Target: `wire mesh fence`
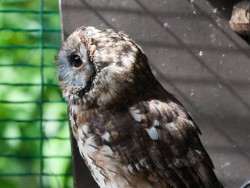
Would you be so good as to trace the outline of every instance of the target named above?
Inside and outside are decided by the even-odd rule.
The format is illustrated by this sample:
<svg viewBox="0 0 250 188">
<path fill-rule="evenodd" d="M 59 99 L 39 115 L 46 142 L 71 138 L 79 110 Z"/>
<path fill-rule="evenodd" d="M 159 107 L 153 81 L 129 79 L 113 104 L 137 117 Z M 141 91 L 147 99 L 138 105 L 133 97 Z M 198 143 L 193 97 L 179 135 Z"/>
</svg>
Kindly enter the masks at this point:
<svg viewBox="0 0 250 188">
<path fill-rule="evenodd" d="M 41 0 L 9 0 L 5 1 L 0 1 L 0 184 L 2 188 L 43 187 L 72 187 L 72 180 L 70 162 L 70 150 L 68 128 L 66 116 L 66 104 L 62 99 L 57 85 L 55 69 L 53 64 L 55 55 L 61 43 L 59 11 L 58 10 L 58 0 Z"/>
</svg>

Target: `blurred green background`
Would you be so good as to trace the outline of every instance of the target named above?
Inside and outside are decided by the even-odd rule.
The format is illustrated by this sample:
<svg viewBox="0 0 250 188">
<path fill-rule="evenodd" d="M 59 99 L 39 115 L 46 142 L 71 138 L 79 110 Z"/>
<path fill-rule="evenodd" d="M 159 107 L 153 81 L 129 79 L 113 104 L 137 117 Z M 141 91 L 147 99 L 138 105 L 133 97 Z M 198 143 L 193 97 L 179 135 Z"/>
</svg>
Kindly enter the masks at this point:
<svg viewBox="0 0 250 188">
<path fill-rule="evenodd" d="M 57 0 L 0 0 L 0 188 L 53 187 L 51 188 L 73 187 L 71 172 L 69 131 L 67 121 L 66 104 L 62 99 L 60 91 L 57 85 L 56 73 L 54 63 L 54 58 L 61 44 L 60 19 Z"/>
</svg>

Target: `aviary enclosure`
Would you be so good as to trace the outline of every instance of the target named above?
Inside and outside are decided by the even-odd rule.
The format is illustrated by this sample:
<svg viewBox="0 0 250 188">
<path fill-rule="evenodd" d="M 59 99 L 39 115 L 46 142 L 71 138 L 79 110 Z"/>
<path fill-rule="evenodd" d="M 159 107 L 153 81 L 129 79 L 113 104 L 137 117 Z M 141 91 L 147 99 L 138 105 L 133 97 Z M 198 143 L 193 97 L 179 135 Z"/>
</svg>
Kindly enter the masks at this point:
<svg viewBox="0 0 250 188">
<path fill-rule="evenodd" d="M 96 186 L 82 162 L 74 142 L 72 146 L 74 159 L 71 159 L 71 152 L 70 137 L 67 119 L 67 109 L 66 104 L 62 99 L 57 83 L 54 62 L 54 58 L 62 42 L 61 32 L 65 39 L 75 28 L 83 25 L 110 28 L 123 31 L 131 35 L 143 48 L 148 55 L 155 75 L 166 88 L 177 96 L 192 114 L 203 133 L 202 140 L 215 164 L 217 174 L 224 185 L 230 188 L 240 187 L 250 179 L 250 155 L 249 151 L 250 129 L 250 121 L 249 117 L 250 107 L 250 64 L 249 45 L 244 39 L 249 40 L 247 36 L 243 39 L 231 30 L 229 22 L 233 7 L 239 1 L 201 0 L 159 0 L 155 1 L 145 0 L 126 0 L 122 1 L 114 0 L 63 0 L 59 2 L 55 0 L 9 0 L 0 2 L 0 186 L 6 188 L 39 187 L 72 187 L 74 173 L 74 185 L 79 188 Z M 71 170 L 72 160 L 74 169 Z M 61 21 L 59 14 L 61 10 Z"/>
</svg>

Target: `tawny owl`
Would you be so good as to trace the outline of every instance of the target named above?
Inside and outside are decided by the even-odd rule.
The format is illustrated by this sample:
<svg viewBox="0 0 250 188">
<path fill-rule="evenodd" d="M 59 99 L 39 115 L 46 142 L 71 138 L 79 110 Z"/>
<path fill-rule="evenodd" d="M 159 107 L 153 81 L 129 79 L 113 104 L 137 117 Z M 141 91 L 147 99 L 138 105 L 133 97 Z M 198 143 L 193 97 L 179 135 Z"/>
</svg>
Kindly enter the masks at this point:
<svg viewBox="0 0 250 188">
<path fill-rule="evenodd" d="M 127 35 L 121 32 L 116 32 L 110 29 L 106 30 L 100 30 L 93 27 L 81 27 L 71 34 L 63 44 L 58 54 L 56 61 L 59 82 L 64 98 L 68 101 L 69 111 L 69 116 L 74 137 L 77 141 L 80 153 L 97 183 L 102 188 L 198 188 L 217 188 L 222 187 L 214 174 L 213 165 L 199 138 L 199 129 L 188 113 L 177 99 L 163 88 L 153 75 L 148 64 L 148 60 L 140 47 Z"/>
</svg>

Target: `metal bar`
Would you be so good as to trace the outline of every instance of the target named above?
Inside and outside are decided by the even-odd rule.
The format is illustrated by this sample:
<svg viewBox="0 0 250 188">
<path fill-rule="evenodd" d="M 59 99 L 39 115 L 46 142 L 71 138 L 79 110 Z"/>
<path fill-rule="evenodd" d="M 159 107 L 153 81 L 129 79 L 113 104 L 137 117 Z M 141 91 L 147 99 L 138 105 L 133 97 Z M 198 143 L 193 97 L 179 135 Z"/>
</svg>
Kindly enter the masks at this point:
<svg viewBox="0 0 250 188">
<path fill-rule="evenodd" d="M 6 31 L 21 32 L 39 32 L 42 30 L 40 29 L 31 29 L 17 28 L 0 28 L 0 31 Z M 61 32 L 61 30 L 59 29 L 43 29 L 43 32 Z"/>
<path fill-rule="evenodd" d="M 28 46 L 16 45 L 12 45 L 8 46 L 6 45 L 4 46 L 3 44 L 1 47 L 0 45 L 0 50 L 5 49 L 15 49 L 13 50 L 20 49 L 24 49 L 28 50 L 33 49 L 39 49 L 40 51 L 41 47 L 43 49 L 59 49 L 60 47 L 61 46 L 57 46 L 47 45 L 48 46 L 43 45 L 42 47 L 40 46 Z"/>
<path fill-rule="evenodd" d="M 23 86 L 21 87 L 26 86 L 42 86 L 40 85 L 51 87 L 58 87 L 58 84 L 54 83 L 40 83 L 42 84 L 34 83 L 0 83 L 0 85 L 9 86 L 15 86 L 13 87 L 19 86 Z"/>
<path fill-rule="evenodd" d="M 20 104 L 29 104 L 40 103 L 40 101 L 14 101 L 0 100 L 0 103 L 5 104 L 15 104 L 13 105 Z M 66 103 L 65 101 L 61 100 L 52 100 L 50 101 L 46 100 L 42 102 L 47 103 Z"/>
<path fill-rule="evenodd" d="M 66 117 L 64 120 L 64 118 L 60 119 L 39 119 L 41 118 L 33 119 L 24 120 L 26 119 L 23 120 L 19 119 L 9 119 L 5 118 L 7 119 L 0 119 L 0 122 L 13 122 L 22 123 L 35 122 L 39 121 L 48 122 L 58 122 L 56 121 L 61 122 L 67 121 Z"/>
<path fill-rule="evenodd" d="M 22 67 L 35 68 L 39 68 L 42 66 L 38 65 L 31 64 L 25 63 L 21 63 L 17 64 L 1 64 L 0 67 Z M 48 65 L 44 64 L 43 67 L 46 68 L 53 68 L 56 67 L 52 64 L 46 64 Z"/>
<path fill-rule="evenodd" d="M 8 137 L 0 137 L 0 140 L 7 141 L 13 141 L 20 140 L 24 141 L 37 140 L 45 139 L 46 140 L 58 140 L 67 141 L 70 139 L 66 137 L 25 137 L 21 136 L 23 137 L 12 137 L 14 138 Z"/>
<path fill-rule="evenodd" d="M 14 176 L 40 176 L 40 173 L 2 173 L 1 172 L 0 177 L 7 176 L 13 177 Z M 73 174 L 69 173 L 60 173 L 62 174 L 56 173 L 44 173 L 41 175 L 46 176 L 70 176 Z"/>
<path fill-rule="evenodd" d="M 56 10 L 44 10 L 40 11 L 32 10 L 14 10 L 8 9 L 10 10 L 0 10 L 0 13 L 17 13 L 32 14 L 39 14 L 37 15 L 44 14 L 57 14 L 60 12 Z"/>
<path fill-rule="evenodd" d="M 44 0 L 40 0 L 40 6 L 39 4 L 40 9 L 39 13 L 40 29 L 40 43 L 39 48 L 41 52 L 40 59 L 40 64 L 41 66 L 40 71 L 41 81 L 40 98 L 41 99 L 40 102 L 39 109 L 40 109 L 39 113 L 40 119 L 39 123 L 40 129 L 40 133 L 41 137 L 44 137 L 45 135 L 43 123 L 42 118 L 43 120 L 43 106 L 44 86 L 43 88 L 44 78 L 43 68 L 44 60 L 44 32 L 43 34 L 44 22 L 43 12 L 44 4 Z M 43 188 L 44 186 L 43 182 L 44 164 L 43 157 L 44 159 L 43 152 L 43 139 L 41 139 L 40 142 L 39 153 L 40 153 L 39 157 L 40 161 L 40 174 L 39 178 L 40 188 Z"/>
<path fill-rule="evenodd" d="M 47 159 L 51 159 L 56 158 L 63 159 L 67 158 L 65 159 L 69 159 L 72 157 L 70 156 L 62 156 L 58 155 L 50 156 L 41 155 L 43 156 L 39 155 L 23 155 L 7 154 L 0 154 L 0 158 L 15 158 L 30 159 L 40 159 L 40 160 Z M 42 156 L 42 159 L 41 158 Z"/>
</svg>

